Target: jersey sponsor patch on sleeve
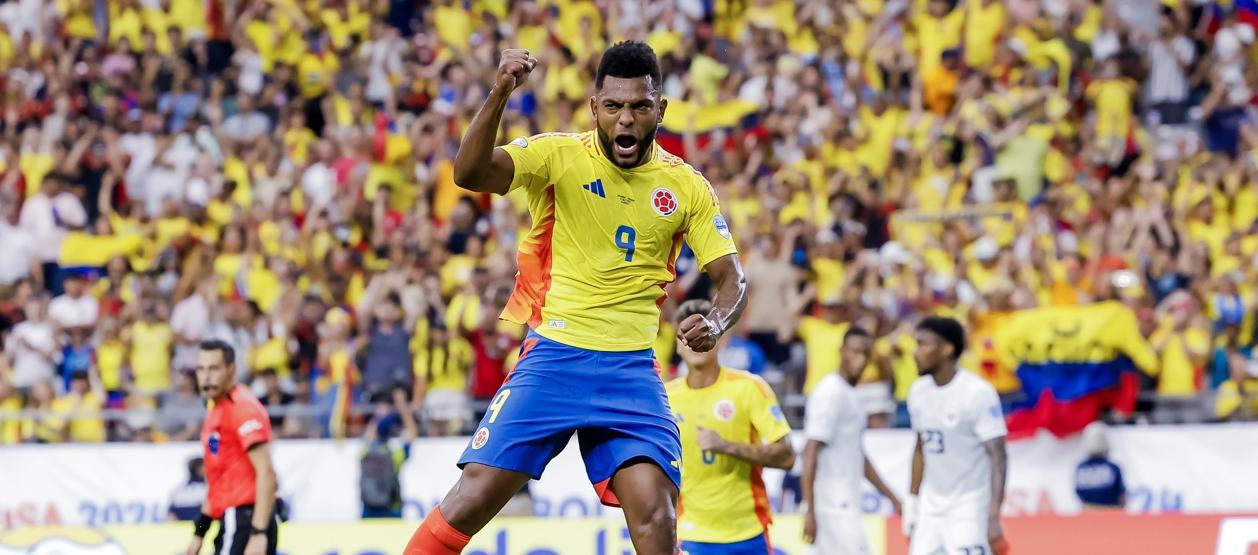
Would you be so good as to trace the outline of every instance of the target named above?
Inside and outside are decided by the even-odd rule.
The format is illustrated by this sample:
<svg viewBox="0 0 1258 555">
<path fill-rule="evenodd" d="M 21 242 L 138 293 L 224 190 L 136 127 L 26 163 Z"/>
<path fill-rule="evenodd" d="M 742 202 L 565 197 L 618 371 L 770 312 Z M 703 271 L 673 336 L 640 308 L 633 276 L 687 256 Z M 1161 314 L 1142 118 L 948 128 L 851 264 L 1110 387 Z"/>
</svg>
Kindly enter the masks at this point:
<svg viewBox="0 0 1258 555">
<path fill-rule="evenodd" d="M 250 419 L 240 425 L 237 430 L 238 435 L 242 436 L 246 436 L 261 429 L 263 425 L 256 419 Z"/>
<path fill-rule="evenodd" d="M 521 148 L 527 148 L 529 144 L 528 139 L 522 136 L 511 141 L 509 144 Z"/>
<path fill-rule="evenodd" d="M 727 223 L 721 214 L 714 216 L 714 225 L 719 235 L 726 239 L 731 239 L 731 234 Z"/>
<path fill-rule="evenodd" d="M 779 405 L 774 404 L 770 409 L 770 414 L 778 421 L 785 421 L 784 415 Z"/>
</svg>

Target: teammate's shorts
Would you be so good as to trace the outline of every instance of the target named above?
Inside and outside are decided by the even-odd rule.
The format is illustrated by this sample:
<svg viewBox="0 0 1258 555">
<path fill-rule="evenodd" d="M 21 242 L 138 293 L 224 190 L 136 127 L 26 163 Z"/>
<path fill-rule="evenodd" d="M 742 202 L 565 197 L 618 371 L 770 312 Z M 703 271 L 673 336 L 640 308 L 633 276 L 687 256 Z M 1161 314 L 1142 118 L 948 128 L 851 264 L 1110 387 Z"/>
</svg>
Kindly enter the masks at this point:
<svg viewBox="0 0 1258 555">
<path fill-rule="evenodd" d="M 912 533 L 909 555 L 993 555 L 987 536 L 987 520 L 983 517 L 952 518 L 934 515 L 920 515 Z"/>
<path fill-rule="evenodd" d="M 214 540 L 214 555 L 242 555 L 250 538 L 250 533 L 252 529 L 252 520 L 254 509 L 252 505 L 245 505 L 227 509 L 221 519 L 219 531 Z M 277 555 L 278 517 L 272 516 L 266 533 L 267 541 L 267 555 Z"/>
<path fill-rule="evenodd" d="M 743 541 L 731 543 L 714 543 L 681 541 L 681 555 L 774 555 L 767 533 Z"/>
<path fill-rule="evenodd" d="M 620 506 L 609 486 L 613 473 L 630 460 L 644 458 L 657 464 L 676 486 L 680 486 L 681 446 L 679 432 L 671 413 L 665 389 L 656 370 L 653 351 L 608 352 L 583 349 L 552 341 L 530 331 L 522 346 L 519 361 L 493 399 L 458 464 L 474 463 L 525 473 L 539 479 L 548 462 L 568 444 L 573 433 L 577 434 L 588 477 L 605 505 Z"/>
<path fill-rule="evenodd" d="M 857 511 L 840 511 L 832 512 L 818 511 L 816 515 L 817 523 L 816 535 L 810 552 L 815 555 L 869 555 L 870 551 L 861 513 Z"/>
</svg>

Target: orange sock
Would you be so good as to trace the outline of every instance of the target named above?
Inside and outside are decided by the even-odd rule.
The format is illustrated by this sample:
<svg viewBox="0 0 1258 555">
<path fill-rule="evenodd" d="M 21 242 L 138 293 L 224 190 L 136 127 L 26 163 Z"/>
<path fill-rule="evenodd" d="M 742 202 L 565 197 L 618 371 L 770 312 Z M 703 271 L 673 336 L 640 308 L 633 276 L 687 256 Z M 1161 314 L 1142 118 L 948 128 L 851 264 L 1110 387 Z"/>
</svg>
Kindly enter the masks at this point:
<svg viewBox="0 0 1258 555">
<path fill-rule="evenodd" d="M 403 555 L 459 555 L 470 540 L 470 536 L 458 531 L 449 524 L 441 513 L 439 508 L 434 508 L 433 512 L 427 517 L 413 535 L 405 550 Z"/>
</svg>

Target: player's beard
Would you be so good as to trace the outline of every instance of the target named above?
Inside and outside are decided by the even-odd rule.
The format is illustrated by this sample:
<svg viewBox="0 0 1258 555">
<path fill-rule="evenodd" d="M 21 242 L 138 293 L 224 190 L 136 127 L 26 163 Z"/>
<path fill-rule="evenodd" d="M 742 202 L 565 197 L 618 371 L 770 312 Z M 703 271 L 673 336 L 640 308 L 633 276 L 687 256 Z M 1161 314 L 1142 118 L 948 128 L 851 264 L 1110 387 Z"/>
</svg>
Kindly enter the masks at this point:
<svg viewBox="0 0 1258 555">
<path fill-rule="evenodd" d="M 638 148 L 636 158 L 633 164 L 629 166 L 622 166 L 618 164 L 612 154 L 614 151 L 614 145 L 612 139 L 602 127 L 596 127 L 596 132 L 601 145 L 605 154 L 608 158 L 614 164 L 620 167 L 636 167 L 642 164 L 643 161 L 651 149 L 658 129 L 658 125 L 651 128 L 643 137 L 639 138 L 637 146 Z"/>
</svg>

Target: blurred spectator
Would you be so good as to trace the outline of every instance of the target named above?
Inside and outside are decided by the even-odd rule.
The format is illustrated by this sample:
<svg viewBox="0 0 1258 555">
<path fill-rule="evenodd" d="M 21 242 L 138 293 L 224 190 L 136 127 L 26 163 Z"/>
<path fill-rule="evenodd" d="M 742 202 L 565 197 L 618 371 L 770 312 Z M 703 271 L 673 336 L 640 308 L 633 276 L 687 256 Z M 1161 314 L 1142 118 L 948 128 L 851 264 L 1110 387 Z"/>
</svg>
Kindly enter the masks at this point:
<svg viewBox="0 0 1258 555">
<path fill-rule="evenodd" d="M 188 476 L 187 481 L 179 486 L 172 492 L 168 512 L 169 520 L 186 521 L 196 520 L 201 513 L 201 508 L 207 494 L 208 489 L 204 466 L 204 459 L 200 457 L 194 457 L 187 462 Z"/>
<path fill-rule="evenodd" d="M 62 441 L 63 421 L 54 414 L 55 391 L 50 378 L 41 378 L 30 386 L 26 404 L 23 408 L 42 412 L 36 416 L 30 416 L 24 417 L 21 423 L 21 436 L 24 442 L 41 443 L 56 443 Z"/>
<path fill-rule="evenodd" d="M 1176 293 L 1167 298 L 1159 308 L 1159 326 L 1150 339 L 1161 358 L 1161 366 L 1157 390 L 1159 396 L 1153 416 L 1156 423 L 1175 423 L 1194 422 L 1201 419 L 1201 401 L 1195 395 L 1202 390 L 1206 362 L 1210 347 L 1210 334 L 1194 299 L 1186 293 Z"/>
<path fill-rule="evenodd" d="M 1252 349 L 1232 350 L 1227 353 L 1226 369 L 1229 375 L 1228 379 L 1219 385 L 1215 407 L 1215 417 L 1222 420 L 1233 421 L 1248 421 L 1258 419 L 1258 358 L 1255 358 Z"/>
<path fill-rule="evenodd" d="M 20 203 L 13 193 L 0 194 L 0 243 L 6 246 L 0 254 L 0 288 L 11 288 L 20 281 L 42 272 L 37 255 L 38 246 L 33 237 L 20 223 L 18 218 Z"/>
<path fill-rule="evenodd" d="M 1086 508 L 1097 508 L 1122 509 L 1126 503 L 1126 491 L 1121 470 L 1116 464 L 1109 459 L 1109 446 L 1107 436 L 1106 425 L 1100 422 L 1093 422 L 1083 431 L 1083 444 L 1089 456 L 1076 467 L 1075 475 L 1076 493 Z"/>
<path fill-rule="evenodd" d="M 216 289 L 217 281 L 211 277 L 205 277 L 196 282 L 196 289 L 175 304 L 169 321 L 175 344 L 173 363 L 174 368 L 192 368 L 195 364 L 195 358 L 199 343 L 206 337 L 210 323 L 210 304 L 217 301 Z"/>
<path fill-rule="evenodd" d="M 88 294 L 85 277 L 77 271 L 62 270 L 64 293 L 52 299 L 48 309 L 49 317 L 59 329 L 67 331 L 80 328 L 89 329 L 95 325 L 98 317 L 99 301 Z"/>
<path fill-rule="evenodd" d="M 97 443 L 104 442 L 106 438 L 105 425 L 100 413 L 105 401 L 104 392 L 94 371 L 76 371 L 71 375 L 67 394 L 56 398 L 51 405 L 53 417 L 48 423 L 59 428 L 60 440 L 83 443 Z"/>
<path fill-rule="evenodd" d="M 362 384 L 364 397 L 370 399 L 382 394 L 390 394 L 396 388 L 403 388 L 409 393 L 414 386 L 413 357 L 410 347 L 412 334 L 408 331 L 403 318 L 400 295 L 391 289 L 386 292 L 377 292 L 378 297 L 370 297 L 362 306 L 361 312 L 367 325 L 361 352 Z"/>
<path fill-rule="evenodd" d="M 173 338 L 169 325 L 162 320 L 158 311 L 157 302 L 153 300 L 144 300 L 141 306 L 139 319 L 123 332 L 123 341 L 128 344 L 129 365 L 136 390 L 147 395 L 157 395 L 169 389 L 171 381 L 170 373 Z"/>
<path fill-rule="evenodd" d="M 0 372 L 0 445 L 9 445 L 18 443 L 22 440 L 21 427 L 21 420 L 18 416 L 18 411 L 23 408 L 21 396 L 8 380 L 4 373 Z"/>
<path fill-rule="evenodd" d="M 96 371 L 94 364 L 96 357 L 95 349 L 88 343 L 90 331 L 85 327 L 70 328 L 66 333 L 67 339 L 61 349 L 59 367 L 59 375 L 62 381 L 61 387 L 66 391 L 70 391 L 70 384 L 73 376 L 80 373 L 85 375 L 90 371 Z"/>
<path fill-rule="evenodd" d="M 283 409 L 290 407 L 294 403 L 295 396 L 282 390 L 278 374 L 274 368 L 264 368 L 259 374 L 262 391 L 258 398 L 267 409 L 270 416 L 272 430 L 283 430 L 285 417 L 282 413 Z"/>
<path fill-rule="evenodd" d="M 410 454 L 410 444 L 416 437 L 418 430 L 407 402 L 408 390 L 398 387 L 391 391 L 373 394 L 372 403 L 375 409 L 364 435 L 363 453 L 361 459 L 360 484 L 363 518 L 397 518 L 401 516 L 402 494 L 399 478 L 400 469 Z"/>
<path fill-rule="evenodd" d="M 748 294 L 748 318 L 745 324 L 749 339 L 759 345 L 769 362 L 776 365 L 784 364 L 790 356 L 786 342 L 779 339 L 780 331 L 789 326 L 791 317 L 789 302 L 801 279 L 798 268 L 791 261 L 796 232 L 784 237 L 764 236 L 756 239 L 752 250 L 747 254 L 746 271 Z M 797 230 L 802 226 L 792 225 L 791 230 Z"/>
<path fill-rule="evenodd" d="M 176 371 L 174 381 L 174 389 L 162 399 L 158 428 L 168 441 L 189 441 L 197 438 L 200 432 L 200 422 L 206 405 L 200 394 L 194 373 L 186 369 Z"/>
<path fill-rule="evenodd" d="M 303 438 L 320 437 L 327 421 L 327 416 L 309 409 L 316 404 L 317 399 L 313 396 L 310 381 L 305 379 L 299 379 L 294 382 L 293 391 L 293 404 L 294 408 L 307 410 L 286 416 L 283 422 L 283 427 L 278 431 L 282 438 Z"/>
<path fill-rule="evenodd" d="M 12 385 L 24 394 L 37 382 L 53 378 L 55 371 L 55 360 L 59 351 L 53 325 L 47 318 L 48 299 L 41 295 L 35 295 L 24 307 L 25 319 L 16 325 L 8 336 L 5 345 L 5 353 L 9 355 L 10 361 Z"/>
</svg>

